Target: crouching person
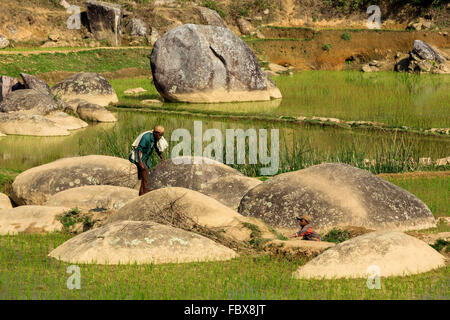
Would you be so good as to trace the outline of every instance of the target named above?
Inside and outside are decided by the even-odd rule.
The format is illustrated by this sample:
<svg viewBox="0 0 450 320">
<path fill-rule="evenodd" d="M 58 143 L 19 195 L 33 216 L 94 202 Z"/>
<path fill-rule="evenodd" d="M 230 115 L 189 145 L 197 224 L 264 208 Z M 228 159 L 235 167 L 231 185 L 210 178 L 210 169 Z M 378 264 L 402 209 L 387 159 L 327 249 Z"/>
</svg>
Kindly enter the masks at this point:
<svg viewBox="0 0 450 320">
<path fill-rule="evenodd" d="M 312 219 L 309 215 L 304 215 L 302 216 L 296 217 L 296 218 L 299 222 L 301 229 L 301 230 L 294 234 L 289 237 L 291 238 L 300 237 L 304 240 L 322 241 L 320 236 L 314 229 L 310 224 Z"/>
</svg>

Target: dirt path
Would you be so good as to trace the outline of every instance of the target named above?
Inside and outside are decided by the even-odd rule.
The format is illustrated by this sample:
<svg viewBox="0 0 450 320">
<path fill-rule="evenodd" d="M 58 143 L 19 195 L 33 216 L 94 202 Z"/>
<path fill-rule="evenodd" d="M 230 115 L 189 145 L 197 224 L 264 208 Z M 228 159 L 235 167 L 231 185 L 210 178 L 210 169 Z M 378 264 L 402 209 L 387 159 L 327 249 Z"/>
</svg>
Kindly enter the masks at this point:
<svg viewBox="0 0 450 320">
<path fill-rule="evenodd" d="M 120 50 L 143 49 L 147 49 L 151 50 L 153 47 L 143 46 L 137 46 L 135 47 L 100 47 L 88 48 L 84 47 L 69 49 L 41 49 L 32 50 L 14 51 L 4 51 L 0 50 L 0 55 L 15 55 L 20 54 L 25 56 L 34 54 L 51 53 L 68 53 L 86 51 L 90 51 L 102 49 L 103 50 Z"/>
</svg>

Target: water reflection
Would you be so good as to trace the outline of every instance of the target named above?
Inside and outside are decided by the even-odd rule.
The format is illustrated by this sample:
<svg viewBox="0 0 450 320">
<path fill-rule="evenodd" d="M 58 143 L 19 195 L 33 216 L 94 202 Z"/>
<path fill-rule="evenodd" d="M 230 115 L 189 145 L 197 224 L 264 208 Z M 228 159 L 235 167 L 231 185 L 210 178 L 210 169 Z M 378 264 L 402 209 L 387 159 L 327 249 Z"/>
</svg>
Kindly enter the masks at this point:
<svg viewBox="0 0 450 320">
<path fill-rule="evenodd" d="M 217 112 L 237 113 L 238 114 L 242 113 L 259 114 L 270 113 L 274 113 L 281 103 L 282 99 L 274 99 L 269 101 L 249 102 L 222 103 L 195 104 L 181 104 L 177 105 L 177 108 L 192 110 L 212 111 Z"/>
</svg>

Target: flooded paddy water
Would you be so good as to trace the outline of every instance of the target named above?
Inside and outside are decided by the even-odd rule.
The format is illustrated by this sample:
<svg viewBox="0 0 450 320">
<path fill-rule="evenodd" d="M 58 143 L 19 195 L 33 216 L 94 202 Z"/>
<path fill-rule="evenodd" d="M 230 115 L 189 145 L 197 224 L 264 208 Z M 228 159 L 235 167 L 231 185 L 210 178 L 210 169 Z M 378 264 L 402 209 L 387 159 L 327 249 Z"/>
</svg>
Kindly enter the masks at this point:
<svg viewBox="0 0 450 320">
<path fill-rule="evenodd" d="M 185 128 L 194 136 L 194 121 L 201 121 L 203 133 L 209 129 L 220 129 L 224 138 L 226 129 L 267 129 L 269 137 L 271 129 L 279 129 L 279 145 L 280 171 L 289 171 L 303 168 L 316 163 L 338 161 L 364 167 L 365 159 L 380 161 L 393 159 L 399 163 L 390 167 L 376 168 L 380 172 L 401 172 L 407 169 L 409 159 L 413 159 L 417 162 L 420 157 L 443 158 L 450 154 L 449 138 L 403 133 L 396 133 L 362 129 L 354 130 L 307 124 L 302 125 L 258 120 L 246 120 L 214 119 L 204 116 L 199 116 L 176 114 L 165 114 L 141 111 L 117 111 L 116 115 L 119 121 L 114 124 L 96 124 L 74 132 L 71 136 L 55 137 L 7 136 L 0 139 L 0 167 L 17 170 L 23 170 L 65 157 L 93 154 L 109 155 L 127 158 L 132 143 L 139 132 L 152 129 L 156 123 L 166 127 L 166 139 L 169 143 L 169 150 L 179 142 L 170 140 L 174 129 Z M 248 168 L 237 168 L 249 175 L 258 175 L 256 171 Z M 210 143 L 203 141 L 203 148 Z M 166 157 L 170 157 L 169 151 L 166 152 Z M 248 149 L 248 139 L 246 143 Z"/>
</svg>

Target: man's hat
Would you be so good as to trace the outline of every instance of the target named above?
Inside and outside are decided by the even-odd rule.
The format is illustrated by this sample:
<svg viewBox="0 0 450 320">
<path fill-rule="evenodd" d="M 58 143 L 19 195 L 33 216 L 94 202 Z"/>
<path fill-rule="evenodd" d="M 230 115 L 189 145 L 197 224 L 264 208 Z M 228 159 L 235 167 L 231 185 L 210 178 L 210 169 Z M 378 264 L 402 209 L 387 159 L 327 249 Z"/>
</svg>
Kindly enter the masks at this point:
<svg viewBox="0 0 450 320">
<path fill-rule="evenodd" d="M 304 219 L 306 222 L 311 223 L 312 218 L 311 217 L 310 215 L 302 215 L 295 218 L 298 220 L 300 220 Z"/>
</svg>

